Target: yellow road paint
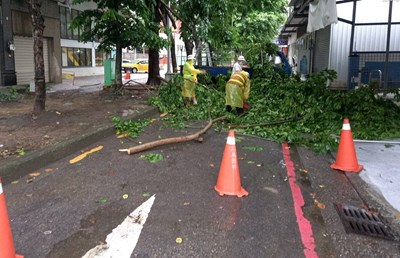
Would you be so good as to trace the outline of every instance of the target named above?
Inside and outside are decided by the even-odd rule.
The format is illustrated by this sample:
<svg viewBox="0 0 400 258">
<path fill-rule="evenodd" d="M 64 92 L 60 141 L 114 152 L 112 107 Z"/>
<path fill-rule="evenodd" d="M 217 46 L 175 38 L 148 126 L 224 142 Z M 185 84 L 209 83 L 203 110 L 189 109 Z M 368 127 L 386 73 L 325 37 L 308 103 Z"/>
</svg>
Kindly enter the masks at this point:
<svg viewBox="0 0 400 258">
<path fill-rule="evenodd" d="M 94 148 L 89 151 L 85 152 L 82 154 L 69 161 L 70 164 L 73 164 L 78 162 L 85 158 L 86 156 L 90 154 L 98 151 L 104 148 L 102 147 L 104 146 L 99 146 L 95 148 Z"/>
<path fill-rule="evenodd" d="M 128 136 L 128 134 L 126 133 L 124 133 L 117 136 L 118 139 L 123 138 Z"/>
</svg>

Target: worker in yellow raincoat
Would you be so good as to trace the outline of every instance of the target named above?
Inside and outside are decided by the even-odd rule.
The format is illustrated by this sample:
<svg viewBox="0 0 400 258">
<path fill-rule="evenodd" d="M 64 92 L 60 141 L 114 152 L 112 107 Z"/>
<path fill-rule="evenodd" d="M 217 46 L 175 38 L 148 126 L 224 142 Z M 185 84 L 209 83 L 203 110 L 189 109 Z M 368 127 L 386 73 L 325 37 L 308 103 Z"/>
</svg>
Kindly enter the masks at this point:
<svg viewBox="0 0 400 258">
<path fill-rule="evenodd" d="M 197 100 L 195 94 L 195 90 L 197 82 L 197 74 L 203 74 L 206 72 L 203 70 L 195 69 L 194 66 L 194 57 L 193 55 L 189 55 L 186 62 L 183 67 L 183 72 L 184 84 L 182 90 L 182 97 L 183 95 L 185 105 L 192 103 L 196 105 L 197 104 Z"/>
<path fill-rule="evenodd" d="M 247 99 L 248 101 L 250 90 L 250 84 L 249 73 L 245 71 L 241 71 L 233 74 L 227 83 L 225 88 L 226 92 L 226 110 L 231 113 L 235 109 L 237 114 L 239 115 L 243 114 L 244 110 L 248 108 Z"/>
</svg>

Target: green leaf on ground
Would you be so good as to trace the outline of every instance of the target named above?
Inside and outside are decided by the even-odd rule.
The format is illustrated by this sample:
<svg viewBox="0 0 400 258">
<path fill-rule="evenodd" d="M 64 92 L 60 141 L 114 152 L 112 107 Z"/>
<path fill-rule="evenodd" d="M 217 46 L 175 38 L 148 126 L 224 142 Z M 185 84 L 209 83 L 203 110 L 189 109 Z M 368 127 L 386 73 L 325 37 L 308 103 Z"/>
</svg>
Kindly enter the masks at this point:
<svg viewBox="0 0 400 258">
<path fill-rule="evenodd" d="M 156 163 L 164 159 L 163 155 L 161 154 L 154 153 L 150 153 L 150 154 L 141 155 L 140 158 L 143 159 L 144 159 L 151 163 Z"/>
<path fill-rule="evenodd" d="M 254 152 L 259 152 L 263 150 L 263 148 L 258 146 L 243 146 L 242 149 L 247 150 L 256 151 Z"/>
<path fill-rule="evenodd" d="M 112 122 L 113 120 L 116 131 L 116 134 L 125 134 L 128 136 L 132 138 L 137 138 L 144 129 L 147 126 L 151 123 L 150 119 L 140 119 L 136 121 L 134 121 L 130 119 L 123 119 L 119 117 L 115 116 L 112 118 Z"/>
<path fill-rule="evenodd" d="M 25 155 L 25 151 L 24 148 L 19 148 L 21 149 L 17 149 L 16 152 L 18 155 L 19 156 L 24 156 Z"/>
<path fill-rule="evenodd" d="M 101 203 L 102 204 L 107 202 L 107 198 L 103 197 L 102 197 L 98 199 L 97 198 L 96 203 Z"/>
<path fill-rule="evenodd" d="M 145 197 L 149 197 L 150 195 L 150 193 L 148 192 L 144 192 L 142 196 Z"/>
<path fill-rule="evenodd" d="M 237 142 L 241 142 L 242 141 L 244 137 L 239 136 L 235 136 L 235 141 Z"/>
</svg>

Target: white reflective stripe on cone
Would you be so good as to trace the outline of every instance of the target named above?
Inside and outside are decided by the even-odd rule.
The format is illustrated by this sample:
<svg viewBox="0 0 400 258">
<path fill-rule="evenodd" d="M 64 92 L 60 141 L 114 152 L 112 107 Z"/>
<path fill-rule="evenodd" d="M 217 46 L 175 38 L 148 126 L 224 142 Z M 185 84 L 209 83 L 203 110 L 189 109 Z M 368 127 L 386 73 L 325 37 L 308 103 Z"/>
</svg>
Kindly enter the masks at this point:
<svg viewBox="0 0 400 258">
<path fill-rule="evenodd" d="M 351 130 L 350 125 L 351 124 L 346 123 L 348 124 L 343 124 L 342 130 Z"/>
<path fill-rule="evenodd" d="M 228 136 L 227 139 L 227 144 L 230 145 L 235 145 L 235 138 L 233 137 Z"/>
<path fill-rule="evenodd" d="M 1 182 L 0 185 L 0 196 L 3 192 L 3 190 Z"/>
</svg>

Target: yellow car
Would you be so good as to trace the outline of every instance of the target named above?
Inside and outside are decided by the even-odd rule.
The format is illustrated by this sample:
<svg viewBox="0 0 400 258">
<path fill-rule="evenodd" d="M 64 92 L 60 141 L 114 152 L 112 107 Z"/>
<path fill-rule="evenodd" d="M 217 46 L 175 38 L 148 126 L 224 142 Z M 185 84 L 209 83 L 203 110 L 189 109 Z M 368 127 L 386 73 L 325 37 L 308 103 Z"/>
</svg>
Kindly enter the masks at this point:
<svg viewBox="0 0 400 258">
<path fill-rule="evenodd" d="M 133 73 L 142 72 L 148 73 L 148 60 L 144 59 L 140 59 L 133 61 L 123 59 L 122 64 L 122 70 L 125 72 L 129 71 Z"/>
</svg>

